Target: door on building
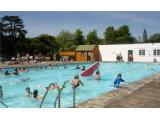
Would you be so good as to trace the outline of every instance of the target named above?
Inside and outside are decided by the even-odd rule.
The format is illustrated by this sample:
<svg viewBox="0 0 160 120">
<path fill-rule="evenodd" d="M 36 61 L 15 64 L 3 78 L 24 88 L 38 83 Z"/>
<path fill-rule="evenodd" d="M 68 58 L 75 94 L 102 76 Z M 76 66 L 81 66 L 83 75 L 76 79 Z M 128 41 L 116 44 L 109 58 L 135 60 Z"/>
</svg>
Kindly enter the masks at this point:
<svg viewBox="0 0 160 120">
<path fill-rule="evenodd" d="M 130 56 L 133 56 L 133 50 L 128 50 L 128 61 L 130 61 Z"/>
<path fill-rule="evenodd" d="M 87 61 L 91 61 L 91 52 L 87 52 Z"/>
</svg>

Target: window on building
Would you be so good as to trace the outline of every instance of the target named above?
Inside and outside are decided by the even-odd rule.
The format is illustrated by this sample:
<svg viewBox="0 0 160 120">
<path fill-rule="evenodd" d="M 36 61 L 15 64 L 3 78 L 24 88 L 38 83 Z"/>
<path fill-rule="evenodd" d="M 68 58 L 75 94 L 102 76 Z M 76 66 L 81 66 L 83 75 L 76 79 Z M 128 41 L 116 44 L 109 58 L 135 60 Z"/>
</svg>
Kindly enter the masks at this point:
<svg viewBox="0 0 160 120">
<path fill-rule="evenodd" d="M 145 56 L 145 50 L 139 50 L 139 56 Z"/>
<path fill-rule="evenodd" d="M 81 56 L 84 56 L 82 57 L 86 56 L 86 52 L 81 52 Z"/>
<path fill-rule="evenodd" d="M 160 56 L 160 49 L 157 49 L 153 50 L 153 55 L 156 56 Z"/>
</svg>

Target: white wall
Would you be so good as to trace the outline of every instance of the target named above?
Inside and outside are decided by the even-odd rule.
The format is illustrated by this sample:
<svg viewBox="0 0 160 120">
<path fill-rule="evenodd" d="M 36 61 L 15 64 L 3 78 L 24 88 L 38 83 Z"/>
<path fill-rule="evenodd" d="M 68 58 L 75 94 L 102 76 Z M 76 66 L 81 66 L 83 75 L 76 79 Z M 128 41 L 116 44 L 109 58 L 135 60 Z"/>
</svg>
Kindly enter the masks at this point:
<svg viewBox="0 0 160 120">
<path fill-rule="evenodd" d="M 108 45 L 99 45 L 99 49 L 102 60 L 103 61 L 116 61 L 116 54 L 117 54 L 121 53 L 124 61 L 128 61 L 128 50 L 133 50 L 133 57 L 135 62 L 153 62 L 153 59 L 156 58 L 159 63 L 160 61 L 160 56 L 154 56 L 153 54 L 153 50 L 156 49 L 160 49 L 160 43 L 154 43 L 156 44 L 149 43 L 145 43 L 147 44 L 124 44 Z M 139 56 L 139 51 L 140 49 L 144 49 L 145 51 L 145 56 Z"/>
</svg>

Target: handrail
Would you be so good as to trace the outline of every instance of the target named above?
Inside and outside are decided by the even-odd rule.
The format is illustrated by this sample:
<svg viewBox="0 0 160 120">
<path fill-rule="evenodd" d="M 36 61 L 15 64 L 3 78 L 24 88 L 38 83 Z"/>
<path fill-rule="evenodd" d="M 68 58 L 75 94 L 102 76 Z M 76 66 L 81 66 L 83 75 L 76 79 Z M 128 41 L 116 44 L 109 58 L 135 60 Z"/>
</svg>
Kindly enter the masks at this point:
<svg viewBox="0 0 160 120">
<path fill-rule="evenodd" d="M 0 103 L 7 108 L 8 108 L 8 105 L 7 105 L 3 102 L 0 100 Z"/>
<path fill-rule="evenodd" d="M 59 87 L 58 90 L 59 91 L 57 96 L 54 102 L 54 108 L 56 108 L 57 104 L 57 99 L 58 101 L 58 108 L 62 107 L 61 106 L 61 100 L 60 96 L 62 92 L 65 87 L 66 83 L 70 81 L 65 81 L 63 84 L 61 90 Z"/>
<path fill-rule="evenodd" d="M 50 90 L 46 90 L 46 91 L 41 102 L 39 107 L 41 108 L 47 95 L 49 91 Z M 48 88 L 52 85 L 58 84 L 56 83 L 52 83 L 48 85 L 50 86 L 46 87 Z"/>
</svg>

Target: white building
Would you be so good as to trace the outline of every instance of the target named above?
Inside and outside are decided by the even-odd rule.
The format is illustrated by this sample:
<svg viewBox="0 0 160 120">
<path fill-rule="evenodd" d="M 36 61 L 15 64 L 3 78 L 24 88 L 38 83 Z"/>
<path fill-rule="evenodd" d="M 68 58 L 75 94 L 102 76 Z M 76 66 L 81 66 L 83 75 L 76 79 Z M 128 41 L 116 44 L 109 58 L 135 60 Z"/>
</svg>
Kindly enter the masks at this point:
<svg viewBox="0 0 160 120">
<path fill-rule="evenodd" d="M 153 62 L 154 58 L 155 60 L 156 58 L 157 62 L 160 62 L 160 43 L 146 43 L 142 44 L 121 44 L 105 45 L 99 45 L 100 56 L 102 61 L 116 61 L 116 55 L 117 55 L 121 54 L 122 56 L 124 61 L 128 61 L 129 54 L 130 55 L 132 55 L 135 62 Z"/>
</svg>

